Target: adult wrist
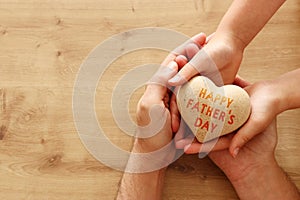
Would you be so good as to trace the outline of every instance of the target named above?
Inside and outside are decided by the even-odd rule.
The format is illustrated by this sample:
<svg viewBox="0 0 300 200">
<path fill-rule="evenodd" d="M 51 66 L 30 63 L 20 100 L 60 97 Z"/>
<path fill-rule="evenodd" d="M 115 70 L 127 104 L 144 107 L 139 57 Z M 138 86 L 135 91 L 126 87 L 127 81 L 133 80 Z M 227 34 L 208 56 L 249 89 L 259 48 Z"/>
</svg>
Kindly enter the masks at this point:
<svg viewBox="0 0 300 200">
<path fill-rule="evenodd" d="M 242 172 L 238 175 L 240 176 L 226 176 L 229 177 L 228 178 L 234 186 L 247 185 L 248 183 L 252 184 L 254 183 L 249 180 L 253 180 L 252 179 L 260 176 L 268 169 L 275 169 L 279 166 L 278 165 L 275 159 L 275 158 L 267 158 L 263 160 L 260 161 L 262 162 L 257 162 L 243 166 L 243 164 L 242 163 L 239 170 Z M 224 173 L 227 175 L 226 172 Z"/>
<path fill-rule="evenodd" d="M 265 161 L 266 164 L 259 167 L 255 168 L 251 171 L 249 171 L 249 174 L 242 179 L 237 180 L 232 182 L 233 185 L 240 199 L 246 200 L 255 199 L 259 200 L 288 199 L 300 199 L 299 193 L 297 187 L 291 181 L 285 172 L 280 168 L 274 158 L 273 161 Z"/>
<path fill-rule="evenodd" d="M 148 144 L 148 141 L 144 142 L 143 139 L 136 139 L 133 146 L 131 155 L 130 156 L 128 161 L 127 168 L 131 169 L 128 171 L 145 172 L 156 171 L 165 168 L 174 161 L 174 157 L 176 152 L 176 149 L 173 143 L 174 142 L 171 142 L 160 148 L 159 149 L 153 148 L 153 146 Z"/>
<path fill-rule="evenodd" d="M 266 198 L 266 196 L 269 190 L 269 188 L 274 187 L 275 189 L 277 184 L 275 180 L 277 175 L 281 170 L 274 158 L 270 160 L 264 160 L 264 163 L 253 165 L 255 166 L 249 166 L 249 167 L 245 169 L 245 171 L 244 175 L 239 178 L 232 179 L 231 177 L 228 177 L 230 181 L 234 187 L 240 199 L 268 199 L 270 198 Z"/>
</svg>

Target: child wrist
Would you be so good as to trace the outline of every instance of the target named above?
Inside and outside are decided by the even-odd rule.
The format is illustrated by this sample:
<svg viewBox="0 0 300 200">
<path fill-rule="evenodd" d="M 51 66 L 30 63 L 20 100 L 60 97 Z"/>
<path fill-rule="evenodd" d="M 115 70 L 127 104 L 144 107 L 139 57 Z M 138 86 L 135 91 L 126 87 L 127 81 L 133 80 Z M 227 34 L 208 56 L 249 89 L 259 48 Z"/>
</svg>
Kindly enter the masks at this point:
<svg viewBox="0 0 300 200">
<path fill-rule="evenodd" d="M 241 38 L 239 36 L 232 32 L 228 31 L 218 31 L 218 29 L 215 35 L 217 38 L 218 36 L 218 35 L 224 39 L 226 43 L 229 43 L 232 48 L 238 51 L 243 52 L 245 52 L 244 51 L 248 44 Z"/>
<path fill-rule="evenodd" d="M 274 108 L 276 111 L 276 115 L 279 114 L 284 111 L 289 109 L 289 96 L 290 95 L 286 94 L 286 90 L 283 88 L 281 88 L 281 86 L 279 82 L 275 80 L 271 80 L 273 81 L 269 81 L 271 86 L 271 94 L 273 98 L 273 102 Z"/>
</svg>

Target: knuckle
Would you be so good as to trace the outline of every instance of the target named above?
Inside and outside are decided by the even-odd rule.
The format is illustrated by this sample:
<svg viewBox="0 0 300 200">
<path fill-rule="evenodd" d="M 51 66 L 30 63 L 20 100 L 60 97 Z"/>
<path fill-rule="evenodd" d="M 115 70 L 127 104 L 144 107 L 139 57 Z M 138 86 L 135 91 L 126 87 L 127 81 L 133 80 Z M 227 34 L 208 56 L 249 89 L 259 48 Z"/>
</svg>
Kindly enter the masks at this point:
<svg viewBox="0 0 300 200">
<path fill-rule="evenodd" d="M 136 116 L 137 124 L 140 125 L 145 125 L 146 122 L 149 115 L 149 111 L 150 107 L 149 101 L 146 100 L 142 98 L 138 103 L 136 112 Z"/>
<path fill-rule="evenodd" d="M 137 110 L 137 114 L 144 113 L 148 112 L 150 107 L 149 101 L 148 101 L 144 98 L 142 97 L 138 103 Z"/>
</svg>

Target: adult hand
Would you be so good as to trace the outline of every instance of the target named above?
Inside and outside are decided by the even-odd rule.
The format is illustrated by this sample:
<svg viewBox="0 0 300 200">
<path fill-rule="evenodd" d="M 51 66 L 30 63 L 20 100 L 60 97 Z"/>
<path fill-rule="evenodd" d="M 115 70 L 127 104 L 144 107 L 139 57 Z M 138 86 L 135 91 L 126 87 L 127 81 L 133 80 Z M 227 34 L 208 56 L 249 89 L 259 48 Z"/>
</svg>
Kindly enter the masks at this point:
<svg viewBox="0 0 300 200">
<path fill-rule="evenodd" d="M 263 132 L 256 136 L 243 147 L 240 152 L 238 157 L 234 158 L 225 150 L 210 152 L 209 157 L 226 175 L 234 187 L 240 199 L 248 200 L 257 199 L 259 200 L 290 199 L 300 200 L 300 196 L 297 188 L 284 171 L 280 167 L 276 161 L 275 156 L 275 149 L 277 142 L 276 120 L 273 120 L 271 123 Z"/>
<path fill-rule="evenodd" d="M 274 153 L 277 142 L 277 133 L 275 120 L 272 120 L 267 128 L 261 133 L 256 136 L 250 141 L 244 145 L 239 154 L 236 158 L 233 158 L 228 151 L 228 148 L 233 138 L 234 134 L 225 135 L 216 140 L 201 144 L 190 135 L 184 138 L 185 131 L 181 129 L 175 137 L 176 145 L 177 148 L 184 148 L 185 152 L 189 154 L 203 152 L 209 152 L 209 157 L 226 175 L 234 187 L 240 199 L 261 199 L 265 200 L 282 199 L 300 199 L 297 187 L 292 183 L 285 173 L 276 162 Z M 241 86 L 248 86 L 248 83 L 240 78 L 237 78 L 235 82 Z"/>
<path fill-rule="evenodd" d="M 173 134 L 171 127 L 171 119 L 169 109 L 169 93 L 167 88 L 165 84 L 167 78 L 171 77 L 176 72 L 178 67 L 177 63 L 171 60 L 166 61 L 167 66 L 162 65 L 161 67 L 155 75 L 155 79 L 152 78 L 153 82 L 147 86 L 145 91 L 143 95 L 139 101 L 137 107 L 137 113 L 136 113 L 138 128 L 137 133 L 136 144 L 141 152 L 151 152 L 161 148 L 168 144 L 172 140 Z"/>
<path fill-rule="evenodd" d="M 206 38 L 204 34 L 199 34 L 191 39 L 171 53 L 167 57 L 157 72 L 149 82 L 144 93 L 139 102 L 137 108 L 137 121 L 138 125 L 137 136 L 132 151 L 138 154 L 131 154 L 126 167 L 126 172 L 123 176 L 118 193 L 117 199 L 160 199 L 162 195 L 163 183 L 166 166 L 173 158 L 175 154 L 175 150 L 174 146 L 171 142 L 173 135 L 171 127 L 171 118 L 169 110 L 169 98 L 170 92 L 167 87 L 167 81 L 178 72 L 178 65 L 174 60 L 180 62 L 182 59 L 177 55 L 187 55 L 185 50 L 199 48 L 205 43 Z M 138 153 L 143 153 L 142 155 Z"/>
<path fill-rule="evenodd" d="M 177 73 L 179 68 L 182 67 L 185 62 L 185 57 L 189 57 L 191 52 L 198 52 L 200 47 L 204 45 L 206 38 L 205 34 L 200 33 L 189 40 L 177 48 L 171 53 L 166 58 L 157 72 L 149 82 L 144 93 L 139 102 L 137 108 L 137 121 L 139 128 L 137 131 L 137 136 L 147 134 L 152 137 L 137 138 L 134 146 L 137 148 L 137 151 L 147 152 L 154 151 L 163 147 L 169 143 L 173 136 L 171 125 L 171 118 L 169 108 L 170 108 L 169 103 L 171 93 L 168 89 L 168 80 Z"/>
<path fill-rule="evenodd" d="M 216 151 L 211 151 L 209 154 L 210 159 L 224 172 L 231 182 L 235 182 L 239 181 L 244 178 L 250 174 L 252 170 L 255 170 L 262 167 L 271 165 L 275 163 L 275 157 L 274 153 L 277 142 L 277 136 L 276 123 L 274 119 L 265 131 L 258 135 L 249 142 L 240 150 L 240 154 L 238 157 L 234 158 L 231 156 L 227 149 Z M 222 142 L 222 137 L 219 141 Z M 225 144 L 223 147 L 226 148 Z"/>
</svg>

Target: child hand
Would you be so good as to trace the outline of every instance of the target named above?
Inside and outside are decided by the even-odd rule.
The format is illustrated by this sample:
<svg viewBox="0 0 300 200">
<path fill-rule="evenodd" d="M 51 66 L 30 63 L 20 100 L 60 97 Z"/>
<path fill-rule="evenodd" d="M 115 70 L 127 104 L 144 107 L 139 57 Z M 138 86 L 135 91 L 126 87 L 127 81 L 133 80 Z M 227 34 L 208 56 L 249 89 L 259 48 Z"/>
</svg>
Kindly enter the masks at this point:
<svg viewBox="0 0 300 200">
<path fill-rule="evenodd" d="M 251 113 L 249 118 L 245 124 L 239 129 L 233 138 L 230 146 L 229 150 L 233 157 L 236 157 L 241 147 L 249 141 L 255 136 L 264 131 L 271 123 L 276 116 L 276 115 L 280 113 L 282 109 L 282 103 L 280 99 L 282 95 L 280 90 L 278 90 L 274 81 L 263 81 L 255 83 L 251 85 L 240 77 L 237 77 L 234 83 L 242 87 L 246 90 L 250 97 L 251 105 Z"/>
<path fill-rule="evenodd" d="M 273 82 L 269 81 L 258 82 L 252 85 L 250 83 L 238 76 L 237 76 L 234 82 L 237 85 L 244 88 L 248 93 L 250 97 L 251 105 L 252 109 L 251 114 L 248 120 L 236 134 L 231 134 L 224 136 L 220 137 L 217 142 L 213 140 L 209 142 L 201 144 L 195 139 L 193 135 L 188 129 L 180 130 L 178 136 L 176 136 L 176 148 L 183 148 L 187 154 L 193 154 L 203 152 L 210 150 L 215 151 L 229 148 L 231 153 L 234 158 L 237 154 L 240 148 L 245 144 L 252 138 L 265 130 L 271 123 L 276 116 L 280 111 L 281 107 L 282 106 L 278 104 L 280 95 L 278 92 L 276 94 Z M 236 146 L 238 146 L 238 150 L 234 150 Z M 184 137 L 187 133 L 189 135 Z"/>
</svg>

